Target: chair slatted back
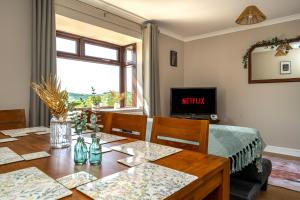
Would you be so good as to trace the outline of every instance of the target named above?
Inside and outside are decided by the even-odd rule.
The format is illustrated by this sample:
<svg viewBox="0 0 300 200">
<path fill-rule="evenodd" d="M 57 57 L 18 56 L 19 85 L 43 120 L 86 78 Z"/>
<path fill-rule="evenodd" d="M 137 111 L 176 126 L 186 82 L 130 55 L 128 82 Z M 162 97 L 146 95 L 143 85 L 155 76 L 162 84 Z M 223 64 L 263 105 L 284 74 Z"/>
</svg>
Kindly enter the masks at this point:
<svg viewBox="0 0 300 200">
<path fill-rule="evenodd" d="M 197 151 L 206 154 L 208 150 L 209 120 L 200 120 L 182 119 L 176 118 L 158 117 L 154 117 L 153 122 L 151 137 L 151 142 L 175 147 L 185 149 Z"/>
<path fill-rule="evenodd" d="M 106 115 L 103 132 L 105 132 L 125 137 L 128 137 L 137 139 L 141 140 L 145 140 L 146 133 L 147 117 L 148 116 L 143 115 L 127 114 L 119 113 L 115 113 L 109 112 L 111 113 L 106 113 Z"/>
<path fill-rule="evenodd" d="M 26 123 L 25 110 L 23 109 L 16 109 L 12 110 L 0 110 L 0 130 L 15 129 L 20 128 L 24 128 L 26 127 Z"/>
</svg>

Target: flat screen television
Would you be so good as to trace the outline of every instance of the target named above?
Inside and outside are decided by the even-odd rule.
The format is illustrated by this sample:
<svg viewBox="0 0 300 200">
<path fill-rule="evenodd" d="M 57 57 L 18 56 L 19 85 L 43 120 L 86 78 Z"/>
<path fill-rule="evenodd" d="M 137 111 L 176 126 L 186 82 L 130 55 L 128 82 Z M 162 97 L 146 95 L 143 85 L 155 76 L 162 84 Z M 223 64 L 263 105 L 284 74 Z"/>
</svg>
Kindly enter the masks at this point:
<svg viewBox="0 0 300 200">
<path fill-rule="evenodd" d="M 207 116 L 213 114 L 217 114 L 217 105 L 216 101 L 217 95 L 217 89 L 215 88 L 171 88 L 171 98 L 170 96 L 171 104 L 171 109 L 170 114 L 173 116 L 186 115 Z"/>
</svg>

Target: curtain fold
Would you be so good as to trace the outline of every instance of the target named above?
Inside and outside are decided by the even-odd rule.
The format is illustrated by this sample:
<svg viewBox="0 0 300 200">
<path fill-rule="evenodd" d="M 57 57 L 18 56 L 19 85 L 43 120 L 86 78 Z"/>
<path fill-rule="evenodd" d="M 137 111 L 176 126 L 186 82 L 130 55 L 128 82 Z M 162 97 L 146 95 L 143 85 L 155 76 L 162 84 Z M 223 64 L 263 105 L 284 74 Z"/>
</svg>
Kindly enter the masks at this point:
<svg viewBox="0 0 300 200">
<path fill-rule="evenodd" d="M 31 78 L 31 82 L 40 82 L 42 77 L 47 78 L 50 74 L 55 75 L 56 73 L 56 40 L 55 19 L 55 15 L 54 0 L 32 0 L 33 5 L 32 16 L 32 57 Z M 30 91 L 30 99 L 29 122 L 29 126 L 49 126 L 50 118 L 50 113 L 46 106 L 42 102 L 32 89 Z"/>
<path fill-rule="evenodd" d="M 156 115 L 160 115 L 160 89 L 159 68 L 159 64 L 158 41 L 158 36 L 159 34 L 158 25 L 152 22 L 146 22 L 143 26 L 143 109 L 144 113 L 150 117 L 152 117 Z"/>
</svg>

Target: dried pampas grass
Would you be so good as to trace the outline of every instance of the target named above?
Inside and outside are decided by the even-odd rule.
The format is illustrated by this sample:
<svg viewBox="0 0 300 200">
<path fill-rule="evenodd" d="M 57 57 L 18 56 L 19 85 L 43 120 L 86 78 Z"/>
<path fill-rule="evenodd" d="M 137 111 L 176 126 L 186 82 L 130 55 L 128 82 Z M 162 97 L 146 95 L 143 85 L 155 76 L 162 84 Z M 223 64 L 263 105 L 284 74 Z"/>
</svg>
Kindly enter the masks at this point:
<svg viewBox="0 0 300 200">
<path fill-rule="evenodd" d="M 60 91 L 60 82 L 56 76 L 50 75 L 48 80 L 46 82 L 42 76 L 42 82 L 38 84 L 33 82 L 32 84 L 32 88 L 49 109 L 52 114 L 58 119 L 65 119 L 67 118 L 68 110 L 66 104 L 68 97 L 68 93 L 65 91 Z"/>
</svg>

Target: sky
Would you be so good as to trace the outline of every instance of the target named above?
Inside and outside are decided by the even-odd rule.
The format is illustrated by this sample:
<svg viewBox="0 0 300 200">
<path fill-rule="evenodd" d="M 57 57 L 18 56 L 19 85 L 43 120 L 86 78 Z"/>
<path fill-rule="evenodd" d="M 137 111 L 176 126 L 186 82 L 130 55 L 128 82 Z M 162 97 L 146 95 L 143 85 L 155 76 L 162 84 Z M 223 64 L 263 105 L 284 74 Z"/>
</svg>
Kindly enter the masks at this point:
<svg viewBox="0 0 300 200">
<path fill-rule="evenodd" d="M 79 93 L 83 93 L 88 94 L 92 92 L 91 89 L 92 85 L 96 89 L 96 93 L 99 94 L 110 91 L 111 90 L 115 91 L 119 91 L 119 66 L 106 65 L 97 63 L 85 62 L 67 59 L 57 58 L 57 74 L 61 81 L 61 88 L 62 90 L 66 89 L 68 92 Z"/>
</svg>

